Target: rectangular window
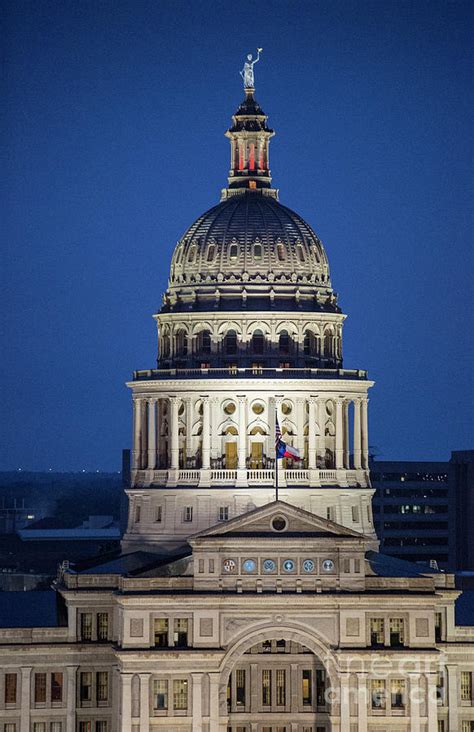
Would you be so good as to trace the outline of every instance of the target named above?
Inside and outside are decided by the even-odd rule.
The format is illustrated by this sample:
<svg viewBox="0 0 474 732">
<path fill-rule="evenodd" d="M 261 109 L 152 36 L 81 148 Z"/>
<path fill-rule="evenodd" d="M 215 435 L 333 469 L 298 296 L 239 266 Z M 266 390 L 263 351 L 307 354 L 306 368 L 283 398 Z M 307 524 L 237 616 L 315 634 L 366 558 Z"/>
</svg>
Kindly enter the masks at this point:
<svg viewBox="0 0 474 732">
<path fill-rule="evenodd" d="M 358 523 L 359 521 L 359 510 L 358 506 L 352 506 L 351 510 L 352 514 L 352 522 Z"/>
<path fill-rule="evenodd" d="M 108 671 L 100 671 L 96 673 L 96 692 L 97 702 L 104 702 L 108 701 Z"/>
<path fill-rule="evenodd" d="M 437 674 L 436 691 L 437 701 L 438 705 L 444 705 L 444 674 L 441 672 Z"/>
<path fill-rule="evenodd" d="M 229 510 L 228 506 L 221 506 L 219 509 L 219 521 L 227 521 L 229 518 Z"/>
<path fill-rule="evenodd" d="M 262 670 L 262 706 L 271 706 L 271 670 Z"/>
<path fill-rule="evenodd" d="M 79 732 L 92 732 L 92 725 L 91 721 L 80 721 L 79 724 Z"/>
<path fill-rule="evenodd" d="M 184 522 L 192 522 L 193 518 L 193 507 L 191 506 L 186 506 L 184 509 L 184 513 L 183 518 Z"/>
<path fill-rule="evenodd" d="M 80 672 L 80 702 L 90 702 L 92 698 L 91 690 L 92 688 L 92 672 Z"/>
<path fill-rule="evenodd" d="M 199 559 L 198 562 L 198 572 L 200 573 L 204 573 L 204 559 Z"/>
<path fill-rule="evenodd" d="M 390 618 L 390 622 L 389 626 L 390 632 L 390 646 L 395 647 L 404 645 L 404 620 L 401 618 Z"/>
<path fill-rule="evenodd" d="M 209 573 L 214 573 L 215 569 L 214 568 L 214 559 L 209 559 Z"/>
<path fill-rule="evenodd" d="M 343 560 L 343 572 L 346 573 L 350 573 L 350 559 L 347 558 Z"/>
<path fill-rule="evenodd" d="M 472 702 L 472 672 L 467 671 L 467 672 L 463 671 L 461 674 L 461 700 L 464 701 Z"/>
<path fill-rule="evenodd" d="M 312 672 L 309 668 L 302 671 L 302 702 L 303 706 L 312 706 Z"/>
<path fill-rule="evenodd" d="M 189 622 L 187 618 L 178 618 L 174 620 L 174 631 L 173 636 L 174 642 L 174 646 L 183 647 L 188 647 L 188 630 Z"/>
<path fill-rule="evenodd" d="M 33 732 L 46 732 L 46 723 L 44 722 L 35 722 L 33 725 Z"/>
<path fill-rule="evenodd" d="M 162 522 L 162 506 L 160 505 L 161 506 L 156 506 L 155 511 L 155 522 L 160 523 Z"/>
<path fill-rule="evenodd" d="M 185 679 L 174 679 L 173 682 L 173 706 L 174 710 L 187 710 L 188 704 L 188 681 Z"/>
<path fill-rule="evenodd" d="M 326 675 L 324 669 L 316 669 L 316 703 L 317 707 L 326 707 Z"/>
<path fill-rule="evenodd" d="M 377 646 L 384 645 L 384 619 L 380 618 L 370 618 L 370 642 L 372 646 Z"/>
<path fill-rule="evenodd" d="M 92 641 L 92 613 L 80 613 L 80 639 L 83 641 Z"/>
<path fill-rule="evenodd" d="M 386 709 L 386 701 L 385 680 L 379 679 L 372 679 L 371 682 L 371 703 L 372 709 Z"/>
<path fill-rule="evenodd" d="M 63 674 L 58 672 L 53 672 L 51 675 L 51 702 L 62 702 L 63 696 Z"/>
<path fill-rule="evenodd" d="M 34 700 L 36 704 L 46 703 L 46 673 L 36 673 L 34 681 Z"/>
<path fill-rule="evenodd" d="M 50 728 L 49 732 L 62 732 L 62 722 L 56 722 L 51 722 L 50 724 Z"/>
<path fill-rule="evenodd" d="M 286 706 L 286 673 L 284 669 L 276 669 L 276 704 L 279 706 Z"/>
<path fill-rule="evenodd" d="M 16 723 L 6 723 L 4 726 L 4 732 L 16 732 Z"/>
<path fill-rule="evenodd" d="M 360 573 L 361 570 L 360 565 L 360 561 L 359 559 L 355 559 L 354 562 L 354 572 L 356 573 Z"/>
<path fill-rule="evenodd" d="M 106 721 L 96 721 L 95 732 L 108 732 L 108 722 Z"/>
<path fill-rule="evenodd" d="M 405 709 L 405 681 L 402 679 L 392 679 L 390 682 L 391 708 L 394 709 Z"/>
<path fill-rule="evenodd" d="M 473 732 L 474 728 L 474 721 L 463 721 L 462 724 L 462 732 Z"/>
<path fill-rule="evenodd" d="M 168 647 L 168 618 L 154 618 L 154 643 L 155 647 Z"/>
<path fill-rule="evenodd" d="M 441 642 L 442 640 L 442 613 L 437 612 L 436 614 L 435 612 L 435 641 L 437 642 Z"/>
<path fill-rule="evenodd" d="M 6 673 L 5 676 L 5 704 L 16 704 L 17 698 L 17 673 Z"/>
<path fill-rule="evenodd" d="M 153 681 L 153 688 L 154 710 L 168 710 L 168 681 L 164 679 L 158 679 Z"/>
<path fill-rule="evenodd" d="M 235 676 L 236 690 L 236 706 L 245 706 L 246 702 L 246 672 L 242 669 L 238 669 Z"/>
<path fill-rule="evenodd" d="M 445 732 L 444 720 L 438 720 L 438 728 L 437 726 L 438 732 Z"/>
<path fill-rule="evenodd" d="M 141 505 L 139 504 L 135 506 L 135 512 L 134 519 L 135 523 L 139 523 L 141 519 Z"/>
<path fill-rule="evenodd" d="M 109 634 L 109 614 L 104 612 L 97 614 L 97 637 L 99 641 L 107 641 Z"/>
</svg>

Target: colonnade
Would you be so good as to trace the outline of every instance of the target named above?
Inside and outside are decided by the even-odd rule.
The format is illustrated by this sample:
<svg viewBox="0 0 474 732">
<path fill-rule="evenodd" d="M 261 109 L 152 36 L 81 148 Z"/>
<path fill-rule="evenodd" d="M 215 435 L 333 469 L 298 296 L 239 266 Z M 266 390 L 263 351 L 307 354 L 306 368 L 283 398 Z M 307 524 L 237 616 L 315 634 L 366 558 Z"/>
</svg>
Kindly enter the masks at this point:
<svg viewBox="0 0 474 732">
<path fill-rule="evenodd" d="M 195 397 L 174 395 L 143 397 L 136 395 L 134 401 L 133 468 L 155 470 L 159 465 L 160 450 L 158 444 L 157 406 L 159 401 L 166 401 L 167 428 L 166 441 L 166 468 L 178 471 L 180 467 L 180 424 L 183 428 L 187 456 L 193 452 L 193 401 L 200 401 L 201 434 L 198 438 L 201 455 L 199 468 L 211 469 L 211 459 L 221 452 L 221 441 L 222 433 L 218 433 L 219 426 L 226 420 L 219 407 L 232 400 L 236 408 L 231 421 L 236 424 L 237 460 L 237 469 L 247 468 L 249 432 L 249 422 L 262 424 L 262 434 L 268 442 L 269 456 L 273 456 L 274 427 L 273 408 L 268 409 L 270 415 L 261 420 L 251 411 L 250 401 L 256 401 L 254 396 L 238 395 L 234 397 L 201 395 Z M 296 425 L 295 434 L 289 433 L 283 438 L 299 449 L 301 456 L 305 456 L 305 466 L 310 470 L 326 467 L 326 455 L 329 444 L 333 459 L 331 467 L 337 470 L 368 470 L 368 399 L 365 395 L 345 397 L 326 394 L 294 398 L 295 412 L 290 421 Z M 276 411 L 280 426 L 284 425 L 287 418 L 282 408 L 286 398 L 273 396 L 268 400 Z M 353 403 L 353 442 L 351 451 L 349 408 Z M 325 409 L 329 399 L 334 406 L 334 413 L 329 417 Z M 180 406 L 184 404 L 184 414 L 180 415 Z M 328 434 L 328 423 L 332 429 Z"/>
</svg>

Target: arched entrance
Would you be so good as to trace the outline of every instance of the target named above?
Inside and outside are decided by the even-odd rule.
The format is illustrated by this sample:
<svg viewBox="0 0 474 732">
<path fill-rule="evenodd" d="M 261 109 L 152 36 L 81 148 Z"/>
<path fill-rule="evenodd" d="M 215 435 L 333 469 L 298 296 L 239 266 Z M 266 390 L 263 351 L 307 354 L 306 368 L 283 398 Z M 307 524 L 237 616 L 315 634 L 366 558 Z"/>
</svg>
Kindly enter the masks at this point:
<svg viewBox="0 0 474 732">
<path fill-rule="evenodd" d="M 260 633 L 238 644 L 240 652 L 230 653 L 221 674 L 221 689 L 220 708 L 221 718 L 227 718 L 227 732 L 329 732 L 331 728 L 331 684 L 328 659 L 322 646 L 318 642 L 305 641 L 304 634 L 295 633 L 284 628 L 274 628 Z"/>
</svg>

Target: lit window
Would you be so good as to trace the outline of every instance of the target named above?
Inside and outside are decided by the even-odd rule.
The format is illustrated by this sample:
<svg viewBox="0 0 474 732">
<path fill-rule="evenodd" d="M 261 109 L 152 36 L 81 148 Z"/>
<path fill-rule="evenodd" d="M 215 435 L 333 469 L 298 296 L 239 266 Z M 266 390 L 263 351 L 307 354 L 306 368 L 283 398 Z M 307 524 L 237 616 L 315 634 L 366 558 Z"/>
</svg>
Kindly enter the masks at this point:
<svg viewBox="0 0 474 732">
<path fill-rule="evenodd" d="M 370 641 L 372 646 L 383 645 L 384 643 L 384 618 L 370 618 Z"/>
<path fill-rule="evenodd" d="M 245 706 L 246 702 L 246 672 L 242 669 L 238 669 L 235 676 L 236 682 L 236 706 Z"/>
<path fill-rule="evenodd" d="M 153 701 L 155 710 L 164 710 L 168 709 L 168 681 L 163 679 L 159 679 L 153 681 Z"/>
<path fill-rule="evenodd" d="M 467 671 L 463 671 L 461 674 L 461 700 L 464 701 L 472 702 L 473 698 L 472 689 L 472 672 Z"/>
<path fill-rule="evenodd" d="M 106 702 L 108 699 L 108 672 L 104 671 L 100 671 L 96 673 L 96 692 L 97 702 Z"/>
<path fill-rule="evenodd" d="M 168 647 L 168 618 L 154 618 L 154 647 Z"/>
<path fill-rule="evenodd" d="M 405 709 L 405 681 L 402 679 L 392 679 L 390 682 L 390 689 L 391 709 Z"/>
<path fill-rule="evenodd" d="M 174 646 L 183 647 L 188 647 L 188 628 L 189 622 L 187 618 L 176 618 L 174 621 L 174 629 L 173 636 Z"/>
<path fill-rule="evenodd" d="M 312 706 L 312 670 L 302 670 L 302 702 L 304 706 Z"/>
<path fill-rule="evenodd" d="M 255 147 L 254 143 L 250 143 L 249 146 L 249 169 L 254 171 L 255 167 Z"/>
<path fill-rule="evenodd" d="M 174 710 L 187 710 L 188 704 L 188 681 L 184 679 L 175 679 L 173 682 L 173 706 Z"/>
<path fill-rule="evenodd" d="M 371 682 L 371 699 L 372 709 L 385 709 L 386 705 L 386 701 L 385 680 L 379 679 L 372 679 Z"/>
<path fill-rule="evenodd" d="M 99 641 L 107 641 L 109 634 L 109 613 L 97 613 L 97 637 Z"/>
<path fill-rule="evenodd" d="M 267 669 L 262 671 L 262 706 L 271 706 L 271 670 Z"/>
</svg>

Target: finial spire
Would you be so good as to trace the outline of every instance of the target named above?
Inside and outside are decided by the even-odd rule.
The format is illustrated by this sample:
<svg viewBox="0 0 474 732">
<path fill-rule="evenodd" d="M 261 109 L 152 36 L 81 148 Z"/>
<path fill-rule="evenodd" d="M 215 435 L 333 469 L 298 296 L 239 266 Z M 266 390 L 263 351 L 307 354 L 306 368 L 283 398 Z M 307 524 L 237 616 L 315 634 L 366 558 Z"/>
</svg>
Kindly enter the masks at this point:
<svg viewBox="0 0 474 732">
<path fill-rule="evenodd" d="M 247 54 L 247 59 L 240 73 L 243 79 L 245 89 L 255 89 L 254 78 L 254 72 L 253 68 L 256 63 L 260 60 L 260 52 L 264 50 L 261 48 L 257 48 L 257 57 L 253 60 L 252 54 Z"/>
</svg>

